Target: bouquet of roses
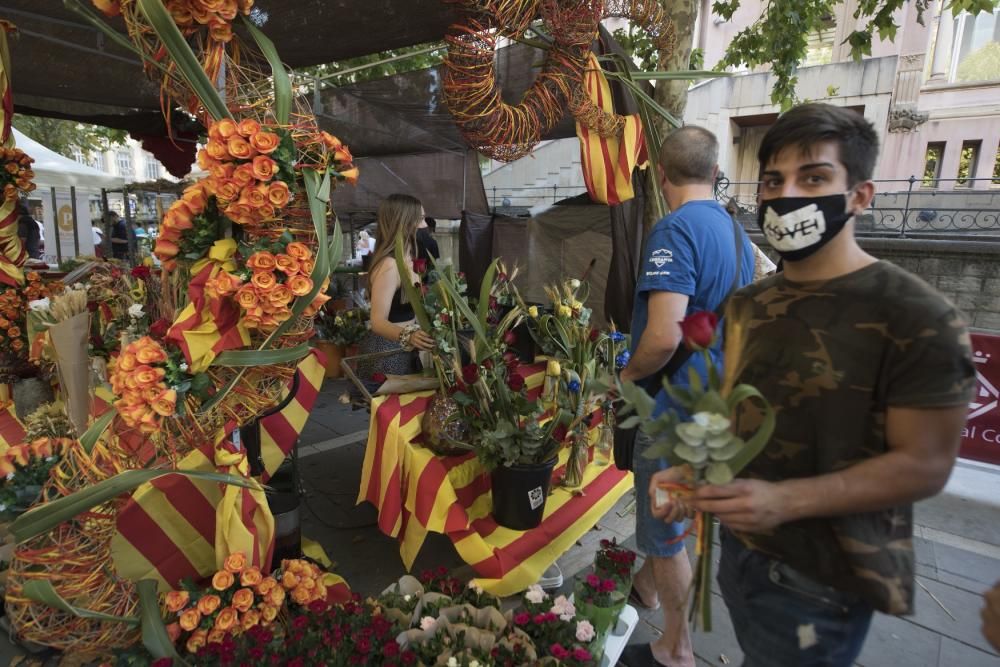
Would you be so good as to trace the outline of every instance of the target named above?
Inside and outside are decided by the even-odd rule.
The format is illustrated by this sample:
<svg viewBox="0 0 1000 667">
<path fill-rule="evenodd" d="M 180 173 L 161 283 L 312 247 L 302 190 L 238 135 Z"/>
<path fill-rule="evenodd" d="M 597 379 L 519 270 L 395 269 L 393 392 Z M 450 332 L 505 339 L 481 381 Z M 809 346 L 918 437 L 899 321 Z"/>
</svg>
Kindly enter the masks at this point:
<svg viewBox="0 0 1000 667">
<path fill-rule="evenodd" d="M 4 201 L 9 202 L 17 198 L 19 192 L 30 193 L 36 189 L 36 184 L 31 181 L 35 175 L 30 165 L 35 161 L 20 149 L 15 147 L 0 147 L 0 162 L 4 166 L 0 171 L 0 185 L 2 189 Z"/>
<path fill-rule="evenodd" d="M 51 438 L 47 437 L 10 447 L 0 457 L 0 519 L 11 520 L 23 513 L 37 501 L 51 470 L 60 460 L 64 451 L 73 442 L 65 438 Z"/>
</svg>

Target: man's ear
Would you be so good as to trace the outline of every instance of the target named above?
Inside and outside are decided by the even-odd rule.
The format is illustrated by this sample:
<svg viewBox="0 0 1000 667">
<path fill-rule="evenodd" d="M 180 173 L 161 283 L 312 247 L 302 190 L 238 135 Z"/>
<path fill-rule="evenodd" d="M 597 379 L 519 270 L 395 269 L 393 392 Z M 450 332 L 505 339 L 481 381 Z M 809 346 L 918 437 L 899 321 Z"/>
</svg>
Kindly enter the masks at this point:
<svg viewBox="0 0 1000 667">
<path fill-rule="evenodd" d="M 852 214 L 856 215 L 861 213 L 870 206 L 875 194 L 875 188 L 874 184 L 871 180 L 867 180 L 856 185 L 848 198 L 848 207 Z"/>
</svg>

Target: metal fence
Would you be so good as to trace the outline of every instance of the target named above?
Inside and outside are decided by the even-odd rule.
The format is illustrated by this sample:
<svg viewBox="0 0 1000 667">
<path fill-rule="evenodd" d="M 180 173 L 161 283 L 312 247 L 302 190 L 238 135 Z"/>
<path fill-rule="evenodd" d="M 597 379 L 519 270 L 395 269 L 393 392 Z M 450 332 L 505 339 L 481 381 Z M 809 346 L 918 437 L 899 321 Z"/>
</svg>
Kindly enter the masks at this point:
<svg viewBox="0 0 1000 667">
<path fill-rule="evenodd" d="M 982 240 L 1000 240 L 1000 179 L 934 179 L 928 182 L 912 175 L 909 179 L 875 180 L 876 192 L 871 205 L 864 214 L 858 217 L 856 230 L 859 235 L 899 237 L 916 236 L 982 237 Z M 730 210 L 748 230 L 756 229 L 758 182 L 733 182 L 723 176 L 716 181 L 715 198 Z"/>
<path fill-rule="evenodd" d="M 550 204 L 585 193 L 586 189 L 584 185 L 570 186 L 564 186 L 555 185 L 551 186 L 511 187 L 507 188 L 498 186 L 487 187 L 491 208 L 495 210 L 499 208 L 531 207 L 541 204 Z"/>
</svg>

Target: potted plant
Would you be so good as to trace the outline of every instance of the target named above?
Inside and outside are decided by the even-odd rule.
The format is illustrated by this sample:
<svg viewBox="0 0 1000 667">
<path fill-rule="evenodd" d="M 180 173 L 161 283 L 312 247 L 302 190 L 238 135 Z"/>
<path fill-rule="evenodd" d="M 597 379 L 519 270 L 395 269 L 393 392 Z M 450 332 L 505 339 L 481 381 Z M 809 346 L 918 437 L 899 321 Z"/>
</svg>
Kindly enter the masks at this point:
<svg viewBox="0 0 1000 667">
<path fill-rule="evenodd" d="M 326 378 L 338 378 L 342 376 L 341 360 L 346 356 L 354 355 L 357 346 L 365 336 L 370 326 L 370 312 L 364 308 L 355 308 L 339 312 L 332 311 L 328 308 L 324 308 L 317 315 L 315 323 L 318 339 L 313 344 L 323 351 L 326 357 Z"/>
<path fill-rule="evenodd" d="M 627 601 L 627 596 L 618 589 L 618 584 L 615 579 L 591 573 L 578 580 L 574 593 L 574 600 L 578 616 L 589 621 L 596 634 L 590 649 L 595 658 L 599 662 L 604 651 L 604 646 L 609 632 L 615 627 L 617 620 Z"/>
</svg>

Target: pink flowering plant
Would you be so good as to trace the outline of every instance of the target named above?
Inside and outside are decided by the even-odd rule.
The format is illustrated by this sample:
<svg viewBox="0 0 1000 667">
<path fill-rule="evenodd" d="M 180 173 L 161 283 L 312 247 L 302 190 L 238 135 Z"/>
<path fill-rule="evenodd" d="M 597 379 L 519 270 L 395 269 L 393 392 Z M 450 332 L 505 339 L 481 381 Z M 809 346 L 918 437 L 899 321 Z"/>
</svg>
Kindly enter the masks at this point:
<svg viewBox="0 0 1000 667">
<path fill-rule="evenodd" d="M 597 634 L 592 624 L 589 620 L 578 617 L 575 605 L 567 598 L 561 595 L 553 599 L 538 585 L 533 585 L 527 590 L 522 599 L 523 607 L 511 616 L 512 624 L 532 638 L 541 655 L 551 656 L 566 665 L 592 665 L 597 663 L 591 645 Z"/>
<path fill-rule="evenodd" d="M 619 545 L 614 538 L 610 540 L 604 539 L 600 540 L 600 547 L 595 557 L 594 569 L 597 576 L 601 578 L 615 580 L 619 592 L 627 593 L 631 587 L 636 556 L 635 552 Z"/>
<path fill-rule="evenodd" d="M 591 573 L 582 579 L 577 589 L 577 596 L 582 602 L 599 607 L 610 607 L 619 601 L 618 583 L 612 578 L 605 578 L 595 573 Z"/>
</svg>

